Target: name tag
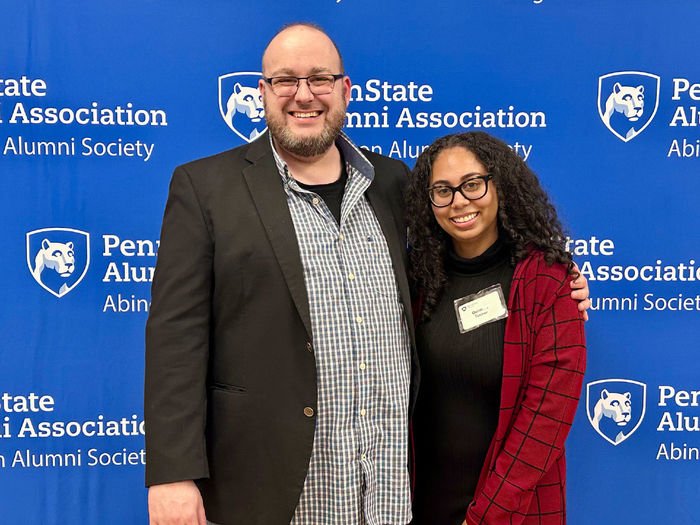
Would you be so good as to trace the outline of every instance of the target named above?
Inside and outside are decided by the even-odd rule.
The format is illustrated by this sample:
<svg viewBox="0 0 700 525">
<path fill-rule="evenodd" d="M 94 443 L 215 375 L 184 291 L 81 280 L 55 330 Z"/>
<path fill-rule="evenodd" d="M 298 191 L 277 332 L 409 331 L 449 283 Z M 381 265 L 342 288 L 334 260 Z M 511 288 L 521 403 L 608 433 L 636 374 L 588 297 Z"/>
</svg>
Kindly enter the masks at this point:
<svg viewBox="0 0 700 525">
<path fill-rule="evenodd" d="M 458 324 L 461 333 L 465 333 L 484 325 L 508 317 L 507 306 L 502 289 L 500 284 L 496 284 L 478 292 L 454 301 Z"/>
</svg>

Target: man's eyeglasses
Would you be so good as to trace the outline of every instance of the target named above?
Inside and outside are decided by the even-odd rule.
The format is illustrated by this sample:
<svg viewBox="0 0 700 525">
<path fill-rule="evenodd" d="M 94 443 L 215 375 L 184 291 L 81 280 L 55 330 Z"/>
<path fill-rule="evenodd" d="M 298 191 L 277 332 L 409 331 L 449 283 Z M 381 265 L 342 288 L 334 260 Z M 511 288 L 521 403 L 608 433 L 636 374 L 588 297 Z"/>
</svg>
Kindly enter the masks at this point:
<svg viewBox="0 0 700 525">
<path fill-rule="evenodd" d="M 270 85 L 273 92 L 276 96 L 285 97 L 292 96 L 296 94 L 301 80 L 305 80 L 311 93 L 315 95 L 323 95 L 331 93 L 333 91 L 336 80 L 343 78 L 345 74 L 317 74 L 306 77 L 284 76 L 261 78 Z"/>
<path fill-rule="evenodd" d="M 488 190 L 488 181 L 494 177 L 488 174 L 471 177 L 456 187 L 442 184 L 436 185 L 428 188 L 429 196 L 431 203 L 437 207 L 446 207 L 453 203 L 455 192 L 459 191 L 464 198 L 471 201 L 480 199 L 485 196 Z M 472 176 L 478 174 L 468 174 Z"/>
</svg>

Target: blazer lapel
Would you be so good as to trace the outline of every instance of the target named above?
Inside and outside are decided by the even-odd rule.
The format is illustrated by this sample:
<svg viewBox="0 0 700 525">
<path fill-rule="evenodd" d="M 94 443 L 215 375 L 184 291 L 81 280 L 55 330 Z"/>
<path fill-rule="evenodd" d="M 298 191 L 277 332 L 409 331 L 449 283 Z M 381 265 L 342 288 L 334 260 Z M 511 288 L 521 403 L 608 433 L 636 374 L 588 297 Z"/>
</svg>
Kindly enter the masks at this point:
<svg viewBox="0 0 700 525">
<path fill-rule="evenodd" d="M 265 133 L 250 146 L 245 159 L 253 164 L 243 169 L 243 173 L 255 205 L 283 274 L 292 297 L 310 339 L 312 335 L 310 312 L 303 274 L 301 259 L 295 231 L 282 182 L 269 143 L 268 133 Z"/>
</svg>

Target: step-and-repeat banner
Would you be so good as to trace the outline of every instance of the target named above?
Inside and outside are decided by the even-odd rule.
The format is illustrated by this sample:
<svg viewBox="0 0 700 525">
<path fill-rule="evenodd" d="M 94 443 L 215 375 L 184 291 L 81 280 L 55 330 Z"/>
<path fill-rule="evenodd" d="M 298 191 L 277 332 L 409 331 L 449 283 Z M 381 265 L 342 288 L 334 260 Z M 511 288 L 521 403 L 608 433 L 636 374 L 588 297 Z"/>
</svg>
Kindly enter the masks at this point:
<svg viewBox="0 0 700 525">
<path fill-rule="evenodd" d="M 262 49 L 279 25 L 296 19 L 318 22 L 338 41 L 353 88 L 345 130 L 358 144 L 412 165 L 423 148 L 439 135 L 481 129 L 502 138 L 538 172 L 571 235 L 567 244 L 590 284 L 593 304 L 587 329 L 589 363 L 576 422 L 568 442 L 568 513 L 570 524 L 700 524 L 700 364 L 697 356 L 700 337 L 700 59 L 697 54 L 700 5 L 694 1 L 595 1 L 517 0 L 486 2 L 475 0 L 421 1 L 317 0 L 294 2 L 44 1 L 7 3 L 0 21 L 0 199 L 3 282 L 0 388 L 0 522 L 14 525 L 147 523 L 142 398 L 145 323 L 169 178 L 175 165 L 247 143 L 266 128 L 257 86 Z"/>
</svg>

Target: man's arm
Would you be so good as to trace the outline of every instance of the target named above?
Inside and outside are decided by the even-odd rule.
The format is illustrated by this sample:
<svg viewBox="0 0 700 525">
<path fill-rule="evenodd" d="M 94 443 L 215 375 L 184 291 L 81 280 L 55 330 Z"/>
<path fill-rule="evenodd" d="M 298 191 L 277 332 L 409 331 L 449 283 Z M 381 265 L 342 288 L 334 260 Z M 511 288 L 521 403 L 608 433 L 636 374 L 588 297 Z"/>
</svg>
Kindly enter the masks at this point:
<svg viewBox="0 0 700 525">
<path fill-rule="evenodd" d="M 589 289 L 587 279 L 580 272 L 578 266 L 574 262 L 574 270 L 580 275 L 570 282 L 571 290 L 572 288 L 571 297 L 576 301 L 578 301 L 578 310 L 582 313 L 582 317 L 585 322 L 589 319 L 587 310 L 591 307 L 591 302 L 589 298 Z"/>
<path fill-rule="evenodd" d="M 144 412 L 146 423 L 146 484 L 152 487 L 149 493 L 149 509 L 152 524 L 205 524 L 201 497 L 193 480 L 209 476 L 205 441 L 206 390 L 209 350 L 213 244 L 206 217 L 200 205 L 200 199 L 186 170 L 181 167 L 175 170 L 164 215 L 157 263 L 152 288 L 152 301 L 146 329 L 146 355 Z M 196 517 L 185 521 L 185 516 Z"/>
</svg>

